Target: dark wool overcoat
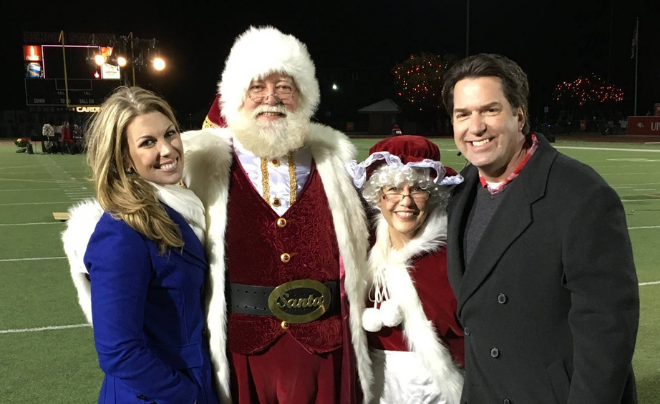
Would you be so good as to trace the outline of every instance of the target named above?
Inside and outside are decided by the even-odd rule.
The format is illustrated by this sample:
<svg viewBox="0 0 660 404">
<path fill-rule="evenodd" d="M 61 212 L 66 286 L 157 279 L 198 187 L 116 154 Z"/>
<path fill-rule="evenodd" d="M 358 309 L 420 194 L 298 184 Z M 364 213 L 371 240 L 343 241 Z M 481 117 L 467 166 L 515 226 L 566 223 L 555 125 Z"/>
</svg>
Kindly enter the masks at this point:
<svg viewBox="0 0 660 404">
<path fill-rule="evenodd" d="M 456 189 L 449 207 L 448 242 L 448 276 L 458 301 L 457 313 L 465 331 L 466 374 L 461 403 L 548 404 L 606 404 L 637 403 L 632 363 L 639 318 L 638 284 L 623 206 L 616 192 L 591 168 L 556 151 L 541 135 L 539 147 L 515 180 L 510 183 L 497 210 L 485 230 L 469 263 L 465 263 L 464 234 L 468 216 L 480 183 L 477 168 L 470 165 L 462 171 L 466 181 Z"/>
</svg>

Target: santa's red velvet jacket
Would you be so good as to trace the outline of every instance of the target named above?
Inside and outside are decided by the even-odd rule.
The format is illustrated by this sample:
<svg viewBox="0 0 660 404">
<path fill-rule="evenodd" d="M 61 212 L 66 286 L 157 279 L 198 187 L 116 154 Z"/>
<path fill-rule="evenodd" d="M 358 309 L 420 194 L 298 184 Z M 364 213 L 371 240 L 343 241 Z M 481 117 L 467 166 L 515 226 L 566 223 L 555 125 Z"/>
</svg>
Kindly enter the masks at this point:
<svg viewBox="0 0 660 404">
<path fill-rule="evenodd" d="M 365 276 L 368 245 L 368 229 L 362 203 L 344 164 L 355 156 L 355 148 L 345 135 L 328 127 L 311 123 L 305 146 L 310 148 L 316 172 L 320 178 L 334 228 L 339 253 L 337 275 L 341 275 L 341 292 L 350 303 L 350 307 L 342 301 L 342 326 L 344 330 L 344 343 L 352 345 L 357 373 L 367 402 L 369 392 L 368 383 L 371 379 L 371 372 L 366 335 L 361 325 L 361 314 L 365 307 L 364 298 L 367 291 Z M 207 234 L 206 251 L 210 269 L 210 278 L 207 283 L 207 321 L 210 350 L 221 401 L 227 401 L 230 395 L 227 350 L 228 320 L 225 293 L 227 279 L 240 278 L 227 274 L 227 259 L 237 251 L 226 252 L 226 243 L 234 236 L 228 233 L 229 194 L 232 177 L 233 156 L 230 129 L 209 128 L 199 131 L 183 133 L 185 156 L 184 180 L 189 189 L 193 190 L 206 206 Z M 270 335 L 253 342 L 249 349 L 268 342 Z M 242 249 L 249 252 L 253 246 L 243 244 Z M 259 255 L 264 253 L 253 249 L 252 254 Z M 233 250 L 239 247 L 230 245 Z"/>
</svg>

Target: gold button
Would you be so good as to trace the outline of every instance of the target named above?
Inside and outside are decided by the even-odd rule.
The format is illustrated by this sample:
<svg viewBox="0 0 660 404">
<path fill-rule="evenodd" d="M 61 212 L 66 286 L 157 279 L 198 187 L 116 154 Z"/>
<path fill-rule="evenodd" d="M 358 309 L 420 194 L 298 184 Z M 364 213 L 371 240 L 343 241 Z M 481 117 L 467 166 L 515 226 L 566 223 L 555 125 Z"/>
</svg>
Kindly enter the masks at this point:
<svg viewBox="0 0 660 404">
<path fill-rule="evenodd" d="M 288 263 L 290 261 L 291 257 L 288 253 L 283 253 L 280 258 L 283 263 Z"/>
<path fill-rule="evenodd" d="M 281 328 L 285 330 L 289 329 L 290 327 L 289 323 L 285 322 L 287 321 L 282 321 L 281 324 Z"/>
<path fill-rule="evenodd" d="M 281 205 L 280 199 L 276 197 L 274 199 L 273 197 L 272 204 L 273 206 L 278 207 Z"/>
<path fill-rule="evenodd" d="M 287 223 L 286 219 L 282 218 L 279 218 L 277 221 L 277 226 L 281 228 L 285 227 L 287 224 Z"/>
<path fill-rule="evenodd" d="M 271 160 L 271 164 L 275 167 L 278 167 L 280 164 L 279 160 L 275 158 Z"/>
</svg>

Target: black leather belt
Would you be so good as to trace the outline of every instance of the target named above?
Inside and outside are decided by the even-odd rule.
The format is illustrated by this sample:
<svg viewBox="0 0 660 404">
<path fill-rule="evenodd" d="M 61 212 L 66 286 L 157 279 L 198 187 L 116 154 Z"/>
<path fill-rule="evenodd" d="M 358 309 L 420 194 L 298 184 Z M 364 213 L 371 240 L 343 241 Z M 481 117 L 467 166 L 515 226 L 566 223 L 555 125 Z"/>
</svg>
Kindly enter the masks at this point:
<svg viewBox="0 0 660 404">
<path fill-rule="evenodd" d="M 324 284 L 316 281 L 308 280 L 298 280 L 283 284 L 277 287 L 257 286 L 234 283 L 229 283 L 228 304 L 228 309 L 230 313 L 273 316 L 291 323 L 305 323 L 313 321 L 328 312 L 333 313 L 339 311 L 340 303 L 340 294 L 338 281 L 331 281 Z"/>
</svg>

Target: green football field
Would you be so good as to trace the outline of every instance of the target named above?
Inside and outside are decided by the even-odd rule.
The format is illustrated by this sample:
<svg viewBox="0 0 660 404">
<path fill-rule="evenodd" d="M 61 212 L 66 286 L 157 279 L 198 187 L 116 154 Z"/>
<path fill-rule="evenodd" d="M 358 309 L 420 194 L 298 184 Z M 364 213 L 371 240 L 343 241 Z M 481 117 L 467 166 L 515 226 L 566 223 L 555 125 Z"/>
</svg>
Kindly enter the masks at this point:
<svg viewBox="0 0 660 404">
<path fill-rule="evenodd" d="M 65 212 L 69 206 L 93 194 L 92 186 L 86 179 L 89 175 L 82 155 L 36 155 L 18 154 L 13 144 L 0 144 L 0 301 L 0 403 L 88 404 L 96 402 L 103 375 L 98 367 L 91 328 L 87 325 L 79 307 L 60 239 L 65 224 L 53 219 L 53 212 Z M 583 142 L 560 140 L 554 145 L 562 152 L 594 167 L 618 192 L 625 207 L 640 285 L 641 318 L 634 364 L 638 384 L 639 402 L 645 404 L 660 403 L 660 243 L 660 146 L 628 143 Z M 444 164 L 460 171 L 466 161 L 456 155 L 457 151 L 451 139 L 438 139 Z M 370 146 L 378 139 L 355 139 L 360 159 L 364 159 Z"/>
</svg>

